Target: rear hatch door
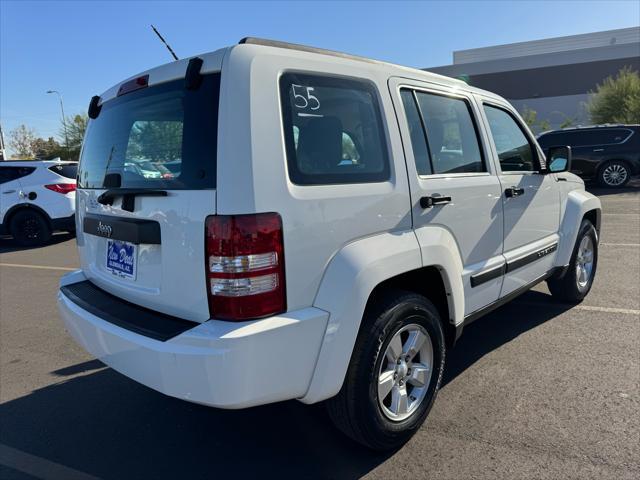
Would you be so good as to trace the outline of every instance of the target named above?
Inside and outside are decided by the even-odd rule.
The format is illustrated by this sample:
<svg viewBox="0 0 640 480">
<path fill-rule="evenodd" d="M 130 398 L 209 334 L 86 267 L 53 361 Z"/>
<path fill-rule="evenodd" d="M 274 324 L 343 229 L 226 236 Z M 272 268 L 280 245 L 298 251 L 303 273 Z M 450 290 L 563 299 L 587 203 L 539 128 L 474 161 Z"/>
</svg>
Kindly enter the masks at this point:
<svg viewBox="0 0 640 480">
<path fill-rule="evenodd" d="M 121 86 L 121 91 L 127 92 L 103 103 L 97 117 L 90 121 L 84 143 L 78 174 L 77 207 L 78 243 L 82 269 L 90 281 L 102 289 L 127 301 L 160 312 L 189 320 L 201 322 L 209 318 L 205 274 L 204 219 L 216 212 L 216 167 L 217 133 L 220 72 L 203 75 L 200 87 L 187 90 L 184 77 L 155 84 L 146 75 L 131 92 Z"/>
</svg>

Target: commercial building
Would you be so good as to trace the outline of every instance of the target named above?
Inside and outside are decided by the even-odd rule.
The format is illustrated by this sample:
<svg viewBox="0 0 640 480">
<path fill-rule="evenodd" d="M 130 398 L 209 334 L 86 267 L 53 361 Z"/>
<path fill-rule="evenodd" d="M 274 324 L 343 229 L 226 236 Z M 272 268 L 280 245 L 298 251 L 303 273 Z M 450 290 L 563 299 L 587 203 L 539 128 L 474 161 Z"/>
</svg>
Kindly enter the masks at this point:
<svg viewBox="0 0 640 480">
<path fill-rule="evenodd" d="M 464 79 L 471 85 L 495 92 L 506 98 L 521 112 L 527 109 L 536 111 L 538 120 L 547 120 L 553 129 L 570 120 L 573 125 L 585 125 L 591 123 L 586 106 L 590 92 L 607 77 L 615 75 L 626 66 L 640 72 L 640 27 L 621 29 L 465 50 L 453 52 L 453 65 L 425 69 L 433 72 Z"/>
</svg>

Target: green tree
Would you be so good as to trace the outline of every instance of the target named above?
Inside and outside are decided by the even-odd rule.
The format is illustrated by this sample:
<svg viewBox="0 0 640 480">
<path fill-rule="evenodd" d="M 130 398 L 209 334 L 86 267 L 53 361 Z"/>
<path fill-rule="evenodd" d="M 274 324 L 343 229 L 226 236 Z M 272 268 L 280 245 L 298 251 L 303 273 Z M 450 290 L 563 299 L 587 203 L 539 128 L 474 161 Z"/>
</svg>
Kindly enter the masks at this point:
<svg viewBox="0 0 640 480">
<path fill-rule="evenodd" d="M 49 137 L 47 140 L 40 138 L 35 138 L 31 145 L 31 149 L 35 158 L 42 159 L 52 159 L 66 156 L 66 151 L 53 137 Z"/>
<path fill-rule="evenodd" d="M 534 133 L 538 133 L 544 131 L 552 129 L 550 123 L 547 119 L 542 120 L 538 119 L 538 115 L 536 111 L 530 108 L 525 105 L 521 113 L 522 118 L 529 127 Z"/>
<path fill-rule="evenodd" d="M 63 149 L 66 159 L 78 161 L 80 151 L 88 123 L 88 116 L 84 114 L 77 114 L 74 116 L 70 116 L 65 118 L 59 133 L 59 137 L 69 142 L 64 148 L 68 148 L 68 153 Z"/>
<path fill-rule="evenodd" d="M 559 128 L 561 129 L 573 126 L 576 120 L 576 118 L 566 116 L 564 120 L 560 123 Z"/>
<path fill-rule="evenodd" d="M 540 120 L 538 124 L 539 132 L 543 132 L 549 130 L 551 130 L 551 125 L 549 121 L 545 119 L 546 120 Z"/>
<path fill-rule="evenodd" d="M 597 124 L 608 123 L 640 123 L 640 75 L 629 67 L 624 67 L 615 77 L 611 76 L 604 80 L 602 84 L 598 84 L 594 93 L 593 91 L 588 107 L 592 122 Z"/>
<path fill-rule="evenodd" d="M 12 158 L 19 159 L 28 159 L 33 158 L 34 154 L 32 146 L 36 136 L 35 131 L 31 128 L 23 124 L 21 124 L 9 133 L 9 137 L 8 146 L 13 152 Z"/>
<path fill-rule="evenodd" d="M 526 106 L 525 105 L 521 113 L 522 118 L 529 127 L 533 129 L 533 128 L 537 122 L 537 111 L 533 110 Z"/>
<path fill-rule="evenodd" d="M 182 147 L 182 122 L 176 121 L 157 121 L 137 121 L 133 124 L 127 148 L 127 157 L 144 160 L 148 160 L 157 163 L 168 162 L 180 158 Z"/>
</svg>

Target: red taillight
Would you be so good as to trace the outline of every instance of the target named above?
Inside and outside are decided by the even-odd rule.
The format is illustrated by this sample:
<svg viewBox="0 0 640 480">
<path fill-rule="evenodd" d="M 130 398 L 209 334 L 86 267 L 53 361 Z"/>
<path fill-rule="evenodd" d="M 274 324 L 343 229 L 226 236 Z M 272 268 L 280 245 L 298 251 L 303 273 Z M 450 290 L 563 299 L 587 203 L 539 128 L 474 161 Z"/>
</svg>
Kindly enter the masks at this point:
<svg viewBox="0 0 640 480">
<path fill-rule="evenodd" d="M 263 213 L 247 215 L 220 215 L 206 217 L 206 262 L 207 284 L 210 314 L 214 318 L 233 320 L 246 320 L 265 317 L 286 311 L 284 267 L 284 253 L 281 217 L 276 213 Z"/>
<path fill-rule="evenodd" d="M 44 185 L 45 187 L 46 188 L 55 192 L 63 194 L 67 194 L 76 190 L 76 184 L 74 183 L 65 183 L 63 184 L 54 184 Z"/>
</svg>

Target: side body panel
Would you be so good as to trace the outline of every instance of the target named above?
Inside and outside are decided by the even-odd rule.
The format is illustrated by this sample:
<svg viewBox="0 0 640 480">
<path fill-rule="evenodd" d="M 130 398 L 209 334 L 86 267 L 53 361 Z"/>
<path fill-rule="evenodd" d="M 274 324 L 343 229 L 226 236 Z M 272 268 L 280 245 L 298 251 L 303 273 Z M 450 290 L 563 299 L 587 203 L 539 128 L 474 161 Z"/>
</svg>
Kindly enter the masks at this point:
<svg viewBox="0 0 640 480">
<path fill-rule="evenodd" d="M 609 146 L 607 154 L 605 154 L 605 148 L 597 146 L 576 146 L 572 148 L 572 172 L 573 172 L 583 178 L 591 179 L 596 177 L 599 167 L 602 161 L 606 161 L 605 158 L 614 149 Z"/>
<path fill-rule="evenodd" d="M 333 396 L 339 391 L 343 382 L 349 363 L 366 304 L 370 294 L 377 285 L 389 278 L 421 267 L 423 263 L 415 234 L 410 231 L 379 234 L 354 242 L 344 247 L 331 261 L 325 273 L 313 306 L 331 313 L 312 380 L 305 396 L 300 399 L 305 403 L 314 403 Z"/>
<path fill-rule="evenodd" d="M 521 259 L 547 248 L 552 248 L 558 241 L 558 235 L 560 203 L 560 195 L 555 178 L 551 175 L 543 175 L 535 174 L 509 174 L 500 176 L 501 184 L 506 188 L 513 187 L 522 188 L 526 191 L 523 196 L 511 198 L 503 197 L 505 222 L 504 256 L 508 265 L 514 265 Z M 503 296 L 528 284 L 540 277 L 550 270 L 554 262 L 554 254 L 552 253 L 506 273 L 501 294 Z"/>
<path fill-rule="evenodd" d="M 523 171 L 503 172 L 500 164 L 494 134 L 499 135 L 499 132 L 492 133 L 487 117 L 483 108 L 482 115 L 485 128 L 492 136 L 491 146 L 494 159 L 500 173 L 499 177 L 502 188 L 502 198 L 504 213 L 504 233 L 503 252 L 507 267 L 500 295 L 502 297 L 529 284 L 547 273 L 553 267 L 557 249 L 561 194 L 555 176 L 551 174 L 543 174 L 536 171 Z M 478 95 L 478 100 L 481 104 L 498 108 L 509 113 L 512 118 L 520 127 L 540 159 L 544 159 L 544 154 L 518 114 L 508 102 Z M 519 189 L 522 193 L 518 196 L 509 197 L 507 189 Z M 547 249 L 551 252 L 543 255 L 538 253 Z"/>
<path fill-rule="evenodd" d="M 43 209 L 52 220 L 71 216 L 75 210 L 75 192 L 63 194 L 48 189 L 43 185 L 52 184 L 56 184 L 75 183 L 75 179 L 71 179 L 60 176 L 48 169 L 49 165 L 45 164 L 46 165 L 38 167 L 34 173 L 20 179 L 22 191 L 26 201 L 30 193 L 36 194 L 36 198 L 30 202 Z"/>
<path fill-rule="evenodd" d="M 323 55 L 310 55 L 299 51 L 251 45 L 238 45 L 231 50 L 222 78 L 222 85 L 219 138 L 217 208 L 218 214 L 241 214 L 257 212 L 279 212 L 283 222 L 286 289 L 288 311 L 313 305 L 324 272 L 333 257 L 349 243 L 384 232 L 410 232 L 409 191 L 401 143 L 397 128 L 389 128 L 389 121 L 384 121 L 383 132 L 390 162 L 391 177 L 385 181 L 371 183 L 296 185 L 289 179 L 278 81 L 286 71 L 311 75 L 353 78 L 367 82 L 375 87 L 383 119 L 394 118 L 383 69 L 364 63 Z"/>
<path fill-rule="evenodd" d="M 22 201 L 20 196 L 21 188 L 19 180 L 17 179 L 0 183 L 0 225 L 2 225 L 4 230 L 9 228 L 7 220 L 5 217 L 11 208 Z"/>
<path fill-rule="evenodd" d="M 436 231 L 443 241 L 452 241 L 451 249 L 459 257 L 461 268 L 460 275 L 464 293 L 463 298 L 466 312 L 472 312 L 498 299 L 502 283 L 502 276 L 480 283 L 472 282 L 470 278 L 499 267 L 505 262 L 502 255 L 503 217 L 500 186 L 488 146 L 488 140 L 481 128 L 479 116 L 473 96 L 460 89 L 453 90 L 444 86 L 407 78 L 392 78 L 388 83 L 396 109 L 400 131 L 402 135 L 411 192 L 411 204 L 414 227 L 424 256 L 429 256 L 428 247 L 439 249 L 432 232 Z M 486 172 L 419 175 L 417 170 L 411 142 L 411 134 L 400 93 L 403 88 L 422 94 L 438 95 L 466 101 L 477 126 L 479 147 L 483 154 Z M 450 202 L 427 208 L 421 207 L 421 198 L 427 196 L 452 198 Z M 432 112 L 421 109 L 422 115 L 426 117 Z M 423 266 L 432 265 L 423 258 Z M 443 236 L 441 231 L 446 231 L 449 235 Z M 436 259 L 433 265 L 439 265 Z"/>
</svg>

